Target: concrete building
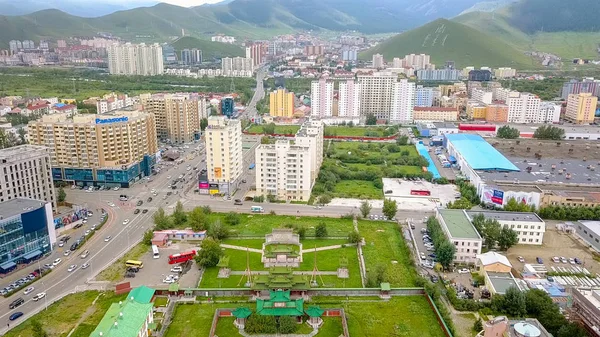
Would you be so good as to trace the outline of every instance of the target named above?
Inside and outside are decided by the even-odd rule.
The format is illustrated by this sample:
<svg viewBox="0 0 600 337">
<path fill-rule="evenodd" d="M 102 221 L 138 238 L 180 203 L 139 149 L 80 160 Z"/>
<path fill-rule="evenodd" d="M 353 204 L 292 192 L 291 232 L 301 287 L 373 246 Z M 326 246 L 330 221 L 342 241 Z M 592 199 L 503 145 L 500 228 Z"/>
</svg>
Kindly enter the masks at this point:
<svg viewBox="0 0 600 337">
<path fill-rule="evenodd" d="M 545 223 L 537 214 L 530 212 L 514 212 L 492 211 L 467 211 L 466 213 L 471 221 L 476 216 L 481 214 L 486 218 L 497 220 L 501 226 L 513 229 L 518 235 L 518 244 L 537 245 L 542 245 L 545 231 Z"/>
<path fill-rule="evenodd" d="M 456 248 L 454 263 L 470 263 L 475 264 L 477 260 L 477 255 L 480 254 L 483 242 L 482 238 L 472 224 L 465 210 L 442 209 L 436 208 L 436 218 L 439 222 L 443 231 L 450 242 L 454 244 Z"/>
<path fill-rule="evenodd" d="M 486 104 L 480 101 L 476 100 L 469 100 L 467 103 L 466 112 L 468 117 L 470 118 L 479 120 L 486 119 L 487 108 Z"/>
<path fill-rule="evenodd" d="M 475 337 L 534 337 L 532 336 L 541 337 L 552 337 L 537 319 L 527 318 L 524 320 L 509 320 L 506 316 L 501 316 L 485 322 L 483 325 L 484 329 Z"/>
<path fill-rule="evenodd" d="M 506 123 L 508 119 L 508 106 L 505 104 L 496 102 L 487 105 L 487 110 L 485 114 L 485 121 L 494 123 L 492 122 Z"/>
<path fill-rule="evenodd" d="M 52 173 L 50 151 L 47 147 L 28 145 L 21 145 L 4 149 L 0 149 L 0 203 L 19 198 L 27 198 L 39 200 L 43 200 L 51 204 L 52 208 L 56 210 L 57 202 Z"/>
<path fill-rule="evenodd" d="M 309 56 L 319 55 L 323 55 L 325 53 L 325 49 L 323 45 L 309 45 L 304 47 L 304 55 Z"/>
<path fill-rule="evenodd" d="M 52 203 L 40 200 L 21 198 L 16 198 L 0 203 L 0 273 L 6 273 L 16 268 L 18 263 L 28 264 L 34 260 L 51 251 L 53 246 L 56 242 L 56 236 L 52 208 Z"/>
<path fill-rule="evenodd" d="M 403 66 L 403 60 L 397 57 L 394 57 L 392 63 L 392 68 L 402 68 Z"/>
<path fill-rule="evenodd" d="M 263 48 L 262 44 L 255 43 L 248 46 L 246 46 L 245 53 L 246 58 L 251 58 L 253 61 L 254 68 L 262 64 L 263 62 Z"/>
<path fill-rule="evenodd" d="M 492 96 L 493 101 L 498 101 L 507 102 L 511 92 L 516 92 L 507 88 L 497 87 L 499 88 L 496 88 L 492 89 L 493 97 Z"/>
<path fill-rule="evenodd" d="M 305 201 L 309 199 L 323 159 L 323 135 L 324 125 L 319 121 L 311 120 L 304 123 L 296 134 L 293 145 L 289 140 L 277 140 L 275 144 L 262 144 L 255 149 L 256 166 L 256 195 L 274 195 L 280 200 Z"/>
<path fill-rule="evenodd" d="M 202 50 L 196 49 L 197 48 L 194 48 L 190 49 L 183 49 L 180 54 L 181 56 L 180 61 L 185 65 L 195 65 L 202 64 L 203 61 Z"/>
<path fill-rule="evenodd" d="M 415 95 L 415 82 L 410 82 L 406 79 L 402 79 L 392 84 L 392 101 L 391 112 L 389 118 L 390 123 L 410 123 L 413 119 L 413 114 Z"/>
<path fill-rule="evenodd" d="M 316 81 L 312 81 L 311 86 L 311 116 L 315 117 L 324 118 L 331 117 L 333 113 L 334 82 L 326 80 L 324 77 Z"/>
<path fill-rule="evenodd" d="M 358 59 L 358 49 L 354 48 L 343 48 L 342 51 L 341 57 L 343 61 L 354 62 L 356 62 Z"/>
<path fill-rule="evenodd" d="M 454 69 L 421 69 L 416 71 L 417 77 L 419 80 L 426 81 L 458 81 L 461 76 L 461 71 Z"/>
<path fill-rule="evenodd" d="M 402 66 L 406 68 L 412 68 L 416 70 L 430 68 L 431 65 L 430 60 L 430 55 L 422 54 L 410 54 L 405 56 L 402 62 Z"/>
<path fill-rule="evenodd" d="M 417 85 L 416 89 L 415 100 L 415 107 L 429 107 L 433 106 L 434 92 L 435 88 L 429 87 L 424 87 L 421 85 Z"/>
<path fill-rule="evenodd" d="M 497 79 L 501 79 L 512 78 L 516 77 L 516 70 L 511 68 L 503 67 L 501 67 L 494 70 L 494 77 Z"/>
<path fill-rule="evenodd" d="M 538 96 L 528 93 L 521 93 L 514 91 L 510 93 L 506 103 L 508 106 L 508 123 L 539 123 L 540 117 L 540 108 L 541 100 Z"/>
<path fill-rule="evenodd" d="M 94 331 L 88 336 L 93 337 L 148 337 L 152 336 L 152 330 L 156 328 L 154 318 L 154 305 L 153 301 L 155 290 L 142 286 L 132 290 L 123 301 L 117 303 L 113 303 L 108 309 Z"/>
<path fill-rule="evenodd" d="M 359 118 L 361 111 L 361 85 L 353 80 L 346 81 L 339 81 L 338 112 L 338 117 L 342 117 Z"/>
<path fill-rule="evenodd" d="M 145 76 L 162 75 L 164 72 L 162 48 L 159 44 L 145 45 L 147 44 L 135 44 L 127 43 L 123 44 L 115 43 L 107 47 L 108 59 L 108 65 L 110 74 L 121 75 L 140 75 Z"/>
<path fill-rule="evenodd" d="M 480 88 L 476 88 L 472 91 L 471 96 L 472 100 L 476 100 L 486 104 L 491 104 L 493 99 L 493 92 L 491 91 Z"/>
<path fill-rule="evenodd" d="M 512 266 L 507 257 L 501 254 L 494 252 L 488 252 L 477 256 L 477 261 L 476 265 L 479 270 L 479 274 L 484 277 L 485 287 L 493 294 L 505 294 L 508 289 L 512 287 L 522 290 L 512 273 Z"/>
<path fill-rule="evenodd" d="M 571 94 L 568 96 L 565 117 L 565 119 L 573 123 L 578 124 L 590 124 L 594 122 L 595 114 L 597 106 L 598 101 L 598 97 L 594 96 L 590 93 L 581 93 L 579 94 Z"/>
<path fill-rule="evenodd" d="M 489 69 L 485 69 L 481 68 L 483 69 L 469 71 L 469 75 L 468 77 L 469 81 L 487 82 L 492 80 L 492 74 L 490 70 Z"/>
<path fill-rule="evenodd" d="M 590 93 L 596 97 L 600 96 L 600 81 L 593 78 L 585 78 L 580 81 L 574 79 L 564 84 L 562 89 L 561 96 L 562 99 L 567 100 L 570 94 Z"/>
<path fill-rule="evenodd" d="M 379 119 L 389 120 L 391 111 L 393 86 L 397 79 L 397 75 L 389 73 L 376 73 L 372 75 L 358 75 L 358 79 L 360 86 L 361 118 L 371 114 L 375 115 Z"/>
<path fill-rule="evenodd" d="M 278 89 L 270 93 L 270 116 L 275 117 L 282 117 L 289 118 L 293 117 L 294 112 L 295 100 L 295 96 L 293 92 L 289 92 L 285 89 Z"/>
<path fill-rule="evenodd" d="M 235 57 L 233 58 L 226 57 L 222 59 L 221 72 L 222 76 L 237 77 L 252 77 L 254 69 L 254 62 L 252 58 Z"/>
<path fill-rule="evenodd" d="M 458 119 L 458 109 L 454 108 L 428 107 L 415 107 L 413 113 L 413 120 L 415 123 L 420 122 L 434 122 L 457 121 Z"/>
<path fill-rule="evenodd" d="M 572 296 L 573 302 L 571 310 L 570 308 L 571 318 L 575 321 L 580 322 L 586 329 L 590 336 L 600 337 L 600 289 L 596 288 L 585 289 L 581 288 L 572 288 Z"/>
<path fill-rule="evenodd" d="M 592 208 L 600 206 L 600 192 L 594 192 L 581 190 L 576 190 L 576 188 L 572 188 L 572 190 L 544 190 L 544 191 L 541 201 L 541 207 L 552 206 L 562 206 L 575 207 L 579 206 Z"/>
<path fill-rule="evenodd" d="M 112 93 L 104 95 L 101 99 L 96 101 L 97 113 L 102 114 L 116 110 L 123 109 L 129 107 L 133 105 L 133 101 L 128 95 L 124 94 L 118 94 Z"/>
<path fill-rule="evenodd" d="M 151 175 L 155 164 L 158 151 L 155 120 L 154 115 L 135 111 L 117 111 L 111 114 L 95 115 L 78 115 L 70 119 L 62 114 L 43 116 L 41 120 L 31 121 L 28 125 L 28 135 L 30 144 L 41 145 L 49 148 L 52 166 L 52 175 L 54 180 L 62 180 L 81 186 L 101 185 L 127 187 L 136 180 L 142 177 Z"/>
<path fill-rule="evenodd" d="M 542 101 L 540 105 L 540 110 L 539 117 L 535 123 L 551 123 L 556 124 L 560 122 L 561 110 L 561 105 L 550 102 Z"/>
<path fill-rule="evenodd" d="M 600 252 L 600 221 L 593 221 L 581 220 L 576 223 L 575 227 L 575 231 L 578 236 L 598 252 Z"/>
<path fill-rule="evenodd" d="M 372 57 L 372 67 L 376 69 L 383 69 L 385 64 L 385 59 L 384 61 L 383 55 L 379 54 L 374 54 Z"/>
<path fill-rule="evenodd" d="M 201 102 L 205 99 L 195 94 L 180 93 L 176 94 L 164 94 L 140 95 L 140 101 L 145 111 L 154 115 L 156 123 L 156 131 L 158 138 L 164 141 L 169 141 L 176 144 L 189 143 L 200 138 L 200 117 L 203 112 Z"/>
<path fill-rule="evenodd" d="M 205 131 L 205 142 L 207 171 L 209 184 L 216 185 L 210 190 L 216 193 L 229 195 L 236 189 L 243 171 L 242 135 L 241 124 L 240 120 L 230 119 L 223 116 L 210 116 L 208 119 L 208 125 Z"/>
</svg>

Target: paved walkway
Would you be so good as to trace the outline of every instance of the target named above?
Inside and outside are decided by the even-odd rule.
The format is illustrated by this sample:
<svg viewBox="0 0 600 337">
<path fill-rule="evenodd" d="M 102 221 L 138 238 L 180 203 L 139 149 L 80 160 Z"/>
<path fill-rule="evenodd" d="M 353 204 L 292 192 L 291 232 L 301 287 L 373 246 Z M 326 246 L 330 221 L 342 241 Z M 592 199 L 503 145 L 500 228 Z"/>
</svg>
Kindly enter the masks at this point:
<svg viewBox="0 0 600 337">
<path fill-rule="evenodd" d="M 329 250 L 338 249 L 342 248 L 342 245 L 333 245 L 329 246 L 320 247 L 316 248 L 304 249 L 302 251 L 303 255 L 305 253 L 309 253 L 317 251 L 322 251 Z M 349 244 L 343 244 L 346 246 L 355 246 L 355 244 Z"/>
<path fill-rule="evenodd" d="M 316 275 L 330 275 L 337 276 L 337 271 L 318 271 L 317 270 Z M 313 271 L 295 271 L 294 270 L 293 275 L 313 275 Z M 252 275 L 268 275 L 270 271 L 252 271 Z M 246 271 L 232 271 L 231 270 L 230 275 L 246 275 Z"/>
<path fill-rule="evenodd" d="M 246 251 L 262 254 L 262 250 L 258 249 L 251 248 L 238 246 L 225 244 L 220 244 L 221 247 L 224 248 L 237 250 Z"/>
<path fill-rule="evenodd" d="M 357 245 L 358 254 L 360 271 L 362 287 L 365 287 L 366 281 L 366 268 L 363 255 L 362 248 L 362 243 Z M 353 222 L 354 230 L 358 233 L 360 233 L 358 227 L 358 222 L 356 217 L 354 217 Z"/>
</svg>

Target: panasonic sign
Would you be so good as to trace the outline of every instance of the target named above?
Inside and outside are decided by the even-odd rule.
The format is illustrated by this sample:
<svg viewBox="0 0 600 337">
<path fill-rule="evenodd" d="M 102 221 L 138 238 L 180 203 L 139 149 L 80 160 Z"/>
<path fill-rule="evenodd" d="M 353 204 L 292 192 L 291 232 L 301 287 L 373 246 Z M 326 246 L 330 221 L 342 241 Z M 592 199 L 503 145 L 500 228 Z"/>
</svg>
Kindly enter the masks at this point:
<svg viewBox="0 0 600 337">
<path fill-rule="evenodd" d="M 103 119 L 97 118 L 96 120 L 96 124 L 106 124 L 122 122 L 126 122 L 128 121 L 128 117 L 122 116 L 124 117 L 111 118 L 107 119 Z"/>
</svg>

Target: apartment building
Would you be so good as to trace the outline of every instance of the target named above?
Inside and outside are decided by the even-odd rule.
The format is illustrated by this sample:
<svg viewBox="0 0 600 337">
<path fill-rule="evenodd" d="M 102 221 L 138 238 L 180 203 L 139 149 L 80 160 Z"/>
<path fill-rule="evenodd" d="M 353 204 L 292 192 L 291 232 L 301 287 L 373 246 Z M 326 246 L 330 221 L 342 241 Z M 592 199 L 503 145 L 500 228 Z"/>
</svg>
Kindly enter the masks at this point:
<svg viewBox="0 0 600 337">
<path fill-rule="evenodd" d="M 155 120 L 154 115 L 137 111 L 117 111 L 113 113 L 98 115 L 78 115 L 70 119 L 64 114 L 47 115 L 38 120 L 29 122 L 28 128 L 29 143 L 37 145 L 49 147 L 53 179 L 65 181 L 81 186 L 101 185 L 127 187 L 136 180 L 142 177 L 151 175 L 155 164 L 158 151 Z"/>
<path fill-rule="evenodd" d="M 403 60 L 397 57 L 394 57 L 392 63 L 392 68 L 402 68 L 403 66 Z"/>
<path fill-rule="evenodd" d="M 342 51 L 341 56 L 343 61 L 345 61 L 356 62 L 358 59 L 358 49 L 354 48 L 343 48 Z"/>
<path fill-rule="evenodd" d="M 430 55 L 422 54 L 408 54 L 410 55 L 406 55 L 402 61 L 402 67 L 408 68 L 412 68 L 416 70 L 424 69 L 432 67 L 431 66 L 430 59 Z"/>
<path fill-rule="evenodd" d="M 223 116 L 210 116 L 208 119 L 208 125 L 205 131 L 205 142 L 208 182 L 211 186 L 211 193 L 218 193 L 228 195 L 236 189 L 243 172 L 242 134 L 241 123 L 239 120 L 229 119 Z"/>
<path fill-rule="evenodd" d="M 573 123 L 578 124 L 590 124 L 594 122 L 596 107 L 597 109 L 598 97 L 594 96 L 590 93 L 581 93 L 577 94 L 571 94 L 568 96 L 565 117 L 565 119 Z"/>
<path fill-rule="evenodd" d="M 574 79 L 567 82 L 563 85 L 561 96 L 562 99 L 567 100 L 570 94 L 590 93 L 596 97 L 600 96 L 600 81 L 593 78 L 585 78 L 580 81 Z"/>
<path fill-rule="evenodd" d="M 133 102 L 132 98 L 125 94 L 119 94 L 112 93 L 104 95 L 101 99 L 96 99 L 97 114 L 102 114 L 116 110 L 123 109 L 132 106 Z M 91 102 L 95 99 L 90 99 Z"/>
<path fill-rule="evenodd" d="M 456 81 L 460 80 L 461 74 L 460 70 L 452 69 L 421 69 L 417 71 L 417 79 L 424 81 Z"/>
<path fill-rule="evenodd" d="M 472 221 L 474 217 L 481 214 L 486 218 L 497 220 L 501 226 L 513 229 L 518 235 L 518 244 L 537 245 L 542 245 L 545 231 L 545 223 L 536 213 L 528 212 L 515 212 L 493 211 L 465 211 L 470 221 Z"/>
<path fill-rule="evenodd" d="M 561 105 L 549 102 L 542 101 L 540 105 L 540 111 L 538 121 L 538 123 L 551 123 L 555 124 L 560 122 L 561 110 Z"/>
<path fill-rule="evenodd" d="M 4 149 L 0 149 L 0 203 L 19 198 L 28 198 L 32 199 L 43 200 L 51 204 L 53 209 L 56 210 L 57 204 L 52 174 L 50 151 L 47 147 L 31 145 L 22 145 Z"/>
<path fill-rule="evenodd" d="M 466 111 L 468 117 L 474 119 L 485 119 L 486 117 L 487 109 L 487 105 L 484 103 L 478 100 L 473 99 L 467 102 Z"/>
<path fill-rule="evenodd" d="M 221 59 L 221 63 L 222 61 L 221 72 L 222 76 L 237 77 L 252 77 L 254 69 L 254 62 L 252 58 L 236 57 L 232 58 L 226 57 Z"/>
<path fill-rule="evenodd" d="M 429 107 L 433 106 L 434 94 L 434 89 L 436 88 L 428 87 L 424 87 L 421 85 L 417 85 L 416 89 L 415 100 L 415 107 Z"/>
<path fill-rule="evenodd" d="M 454 121 L 458 121 L 458 108 L 428 107 L 414 107 L 413 118 L 414 122 L 435 122 Z"/>
<path fill-rule="evenodd" d="M 322 78 L 318 80 L 311 83 L 311 116 L 316 117 L 323 118 L 332 117 L 333 107 L 334 82 Z"/>
<path fill-rule="evenodd" d="M 338 101 L 338 117 L 360 118 L 361 110 L 361 85 L 353 80 L 339 82 Z"/>
<path fill-rule="evenodd" d="M 285 89 L 279 89 L 270 93 L 270 116 L 275 117 L 282 117 L 289 118 L 293 117 L 295 104 L 295 96 L 293 92 L 289 92 Z"/>
<path fill-rule="evenodd" d="M 234 38 L 236 37 L 221 35 L 215 35 L 217 36 L 212 36 L 211 39 L 212 42 L 218 42 L 223 43 L 234 44 L 236 39 Z"/>
<path fill-rule="evenodd" d="M 600 289 L 596 288 L 572 288 L 572 308 L 568 311 L 571 313 L 570 317 L 574 320 L 581 323 L 585 327 L 590 336 L 600 337 L 600 333 L 599 329 L 600 325 Z"/>
<path fill-rule="evenodd" d="M 493 101 L 500 101 L 507 102 L 511 92 L 516 92 L 507 88 L 506 88 L 498 87 L 500 88 L 496 88 L 492 89 L 493 96 L 492 97 Z"/>
<path fill-rule="evenodd" d="M 313 186 L 321 166 L 323 157 L 323 125 L 320 121 L 310 120 L 303 124 L 296 135 L 293 143 L 289 140 L 277 140 L 275 144 L 262 144 L 255 149 L 256 167 L 256 183 L 257 195 L 274 195 L 280 200 L 290 200 L 305 201 L 309 200 Z"/>
<path fill-rule="evenodd" d="M 414 82 L 410 82 L 406 79 L 402 79 L 392 84 L 392 101 L 391 112 L 389 118 L 390 123 L 410 123 L 413 119 L 413 113 L 416 87 Z"/>
<path fill-rule="evenodd" d="M 180 93 L 176 94 L 164 94 L 140 95 L 140 102 L 145 111 L 154 115 L 156 122 L 156 132 L 159 139 L 179 144 L 192 142 L 200 138 L 200 123 L 201 115 L 205 113 L 205 104 L 203 104 L 204 98 L 200 97 L 196 94 Z"/>
<path fill-rule="evenodd" d="M 143 43 L 139 44 L 135 44 L 127 43 L 123 44 L 115 43 L 107 47 L 108 59 L 108 65 L 110 74 L 119 75 L 140 75 L 145 76 L 162 75 L 164 71 L 162 48 L 158 43 L 147 45 Z"/>
<path fill-rule="evenodd" d="M 372 67 L 376 69 L 383 69 L 385 65 L 385 61 L 382 54 L 374 54 L 372 57 Z"/>
<path fill-rule="evenodd" d="M 325 53 L 325 49 L 323 45 L 309 45 L 304 47 L 304 55 L 309 56 L 319 55 L 323 55 Z"/>
<path fill-rule="evenodd" d="M 180 60 L 182 64 L 187 65 L 197 65 L 202 64 L 203 60 L 202 50 L 195 48 L 191 48 L 193 49 L 185 49 L 181 50 L 180 55 Z"/>
<path fill-rule="evenodd" d="M 503 123 L 507 122 L 508 118 L 508 106 L 503 103 L 495 102 L 487 105 L 487 110 L 485 116 L 486 122 L 499 122 Z"/>
<path fill-rule="evenodd" d="M 510 92 L 506 103 L 508 106 L 508 123 L 539 123 L 541 99 L 537 96 L 529 93 L 522 93 L 514 91 Z"/>
<path fill-rule="evenodd" d="M 505 67 L 501 67 L 494 70 L 494 77 L 497 79 L 501 79 L 512 78 L 516 77 L 516 70 L 511 68 Z"/>
<path fill-rule="evenodd" d="M 360 85 L 360 102 L 361 109 L 360 116 L 364 117 L 370 114 L 374 115 L 379 119 L 389 120 L 391 110 L 393 85 L 397 80 L 397 75 L 390 73 L 375 73 L 372 75 L 358 75 L 358 81 Z"/>
<path fill-rule="evenodd" d="M 471 98 L 474 100 L 479 101 L 486 104 L 491 104 L 493 99 L 493 92 L 491 91 L 480 88 L 476 88 L 472 90 Z"/>
<path fill-rule="evenodd" d="M 471 263 L 475 264 L 477 260 L 477 255 L 481 253 L 483 242 L 481 237 L 471 222 L 465 210 L 443 209 L 437 208 L 435 217 L 439 222 L 442 230 L 451 243 L 455 245 L 456 249 L 454 263 Z"/>
<path fill-rule="evenodd" d="M 254 61 L 253 62 L 254 67 L 256 67 L 263 63 L 263 49 L 262 44 L 255 43 L 248 46 L 246 46 L 245 53 L 246 58 L 250 58 Z"/>
</svg>

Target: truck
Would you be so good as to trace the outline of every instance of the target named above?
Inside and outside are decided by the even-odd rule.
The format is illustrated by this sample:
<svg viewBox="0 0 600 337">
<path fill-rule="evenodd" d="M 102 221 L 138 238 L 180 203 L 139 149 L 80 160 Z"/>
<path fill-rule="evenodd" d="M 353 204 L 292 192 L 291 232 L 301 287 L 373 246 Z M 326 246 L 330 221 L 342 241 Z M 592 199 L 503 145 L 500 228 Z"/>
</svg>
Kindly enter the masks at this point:
<svg viewBox="0 0 600 337">
<path fill-rule="evenodd" d="M 251 206 L 251 212 L 256 213 L 264 213 L 264 208 L 261 206 Z"/>
</svg>

